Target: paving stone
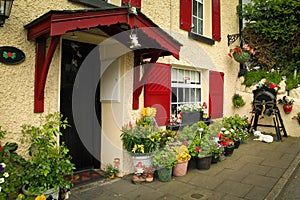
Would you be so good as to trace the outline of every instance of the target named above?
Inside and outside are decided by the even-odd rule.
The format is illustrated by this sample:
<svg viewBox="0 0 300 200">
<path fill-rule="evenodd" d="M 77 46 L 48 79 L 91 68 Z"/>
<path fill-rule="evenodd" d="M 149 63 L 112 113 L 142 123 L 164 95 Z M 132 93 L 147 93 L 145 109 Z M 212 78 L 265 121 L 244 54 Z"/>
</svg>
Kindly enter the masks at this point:
<svg viewBox="0 0 300 200">
<path fill-rule="evenodd" d="M 244 178 L 245 177 L 249 174 L 247 173 L 243 170 L 236 171 L 236 170 L 229 169 L 225 169 L 214 177 L 217 179 L 224 180 L 230 180 L 238 182 L 241 182 Z"/>
<path fill-rule="evenodd" d="M 265 199 L 266 195 L 271 190 L 268 188 L 264 187 L 260 187 L 254 186 L 256 187 L 253 187 L 250 191 L 245 197 L 246 199 L 253 200 L 260 200 Z"/>
<path fill-rule="evenodd" d="M 255 174 L 251 174 L 247 176 L 242 180 L 242 183 L 251 185 L 255 186 L 259 186 L 269 188 L 269 189 L 273 187 L 278 180 L 278 179 L 271 177 L 263 176 Z"/>
<path fill-rule="evenodd" d="M 267 176 L 273 177 L 275 178 L 279 178 L 284 174 L 285 170 L 285 169 L 274 167 L 272 167 L 268 172 L 266 175 Z"/>
<path fill-rule="evenodd" d="M 229 194 L 231 194 L 238 197 L 243 197 L 250 191 L 253 186 L 253 185 L 248 184 L 240 183 L 233 181 L 225 181 L 219 185 L 218 188 L 219 191 Z"/>
<path fill-rule="evenodd" d="M 248 164 L 243 166 L 243 167 L 239 170 L 244 172 L 247 173 L 251 173 L 255 174 L 264 175 L 268 173 L 271 169 L 272 167 L 260 165 L 250 163 Z"/>
<path fill-rule="evenodd" d="M 203 176 L 197 176 L 193 177 L 189 183 L 189 184 L 193 185 L 197 187 L 200 187 L 204 189 L 209 189 L 214 190 L 219 184 L 223 182 L 223 179 L 218 177 L 214 177 L 202 175 Z"/>
</svg>

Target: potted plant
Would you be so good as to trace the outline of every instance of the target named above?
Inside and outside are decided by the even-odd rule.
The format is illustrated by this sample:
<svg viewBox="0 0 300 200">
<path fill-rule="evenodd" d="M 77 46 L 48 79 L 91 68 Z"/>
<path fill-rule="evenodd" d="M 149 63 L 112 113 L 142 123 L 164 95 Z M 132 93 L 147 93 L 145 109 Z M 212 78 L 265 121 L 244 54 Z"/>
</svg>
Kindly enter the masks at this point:
<svg viewBox="0 0 300 200">
<path fill-rule="evenodd" d="M 16 199 L 17 196 L 23 185 L 24 173 L 26 164 L 26 160 L 23 157 L 16 153 L 16 151 L 18 147 L 17 143 L 9 143 L 9 142 L 4 145 L 0 147 L 0 199 L 9 199 L 11 198 Z"/>
<path fill-rule="evenodd" d="M 223 131 L 218 134 L 219 140 L 219 144 L 223 146 L 224 148 L 224 155 L 227 156 L 231 156 L 233 154 L 234 150 L 234 139 L 232 139 L 236 137 L 235 134 L 231 134 L 233 133 L 223 128 L 222 130 Z"/>
<path fill-rule="evenodd" d="M 215 144 L 213 140 L 212 142 L 207 136 L 207 135 L 202 136 L 200 135 L 196 135 L 195 138 L 189 147 L 189 151 L 191 156 L 196 159 L 196 168 L 199 169 L 209 169 L 210 167 L 212 156 L 212 148 Z"/>
<path fill-rule="evenodd" d="M 211 163 L 216 163 L 222 160 L 222 158 L 224 154 L 224 147 L 218 143 L 216 141 L 215 145 L 213 145 L 211 150 L 212 154 L 212 158 Z"/>
<path fill-rule="evenodd" d="M 22 128 L 23 138 L 22 142 L 28 142 L 30 146 L 28 150 L 29 152 L 28 164 L 27 164 L 24 177 L 25 177 L 24 183 L 23 192 L 29 195 L 36 195 L 43 194 L 47 197 L 51 195 L 54 199 L 58 199 L 59 192 L 59 188 L 71 188 L 71 182 L 65 179 L 65 175 L 72 175 L 75 168 L 74 164 L 71 162 L 71 158 L 68 154 L 68 149 L 63 142 L 60 146 L 57 142 L 57 137 L 61 136 L 60 128 L 66 128 L 68 124 L 66 119 L 62 120 L 62 114 L 57 112 L 47 115 L 42 121 L 41 126 L 23 125 Z"/>
<path fill-rule="evenodd" d="M 234 96 L 232 98 L 233 105 L 236 109 L 237 108 L 244 106 L 246 103 L 243 99 L 241 95 L 237 94 L 234 94 Z"/>
<path fill-rule="evenodd" d="M 130 122 L 122 127 L 121 134 L 120 136 L 123 143 L 123 146 L 127 152 L 131 155 L 134 168 L 141 164 L 141 168 L 146 168 L 154 163 L 152 163 L 153 154 L 158 150 L 160 143 L 160 139 L 157 126 L 154 117 L 156 112 L 155 108 L 146 107 L 142 109 L 142 117 L 136 120 L 135 125 Z M 137 171 L 135 168 L 135 174 Z M 137 173 L 140 174 L 142 173 Z"/>
<path fill-rule="evenodd" d="M 172 149 L 162 149 L 155 154 L 153 158 L 153 163 L 157 170 L 158 175 L 158 179 L 162 182 L 167 182 L 171 180 L 172 174 L 172 167 L 176 165 L 177 159 L 175 153 Z"/>
<path fill-rule="evenodd" d="M 294 100 L 289 98 L 290 97 L 284 96 L 283 97 L 283 98 L 278 100 L 278 103 L 282 105 L 283 107 L 284 112 L 287 114 L 288 114 L 292 111 Z"/>
<path fill-rule="evenodd" d="M 199 103 L 196 103 L 192 104 L 184 104 L 178 107 L 177 109 L 179 114 L 178 118 L 181 118 L 182 123 L 185 124 L 190 125 L 200 121 L 203 117 L 202 105 Z"/>
<path fill-rule="evenodd" d="M 191 155 L 189 153 L 188 147 L 184 144 L 183 144 L 179 146 L 176 146 L 173 148 L 175 152 L 176 158 L 177 156 L 177 161 L 176 166 L 173 167 L 173 175 L 176 176 L 182 176 L 186 175 L 188 165 L 188 161 L 191 159 Z"/>
<path fill-rule="evenodd" d="M 115 166 L 114 166 L 111 164 L 107 164 L 106 166 L 106 170 L 105 170 L 107 175 L 108 175 L 110 179 L 113 179 L 118 177 L 119 172 L 119 168 Z"/>
</svg>

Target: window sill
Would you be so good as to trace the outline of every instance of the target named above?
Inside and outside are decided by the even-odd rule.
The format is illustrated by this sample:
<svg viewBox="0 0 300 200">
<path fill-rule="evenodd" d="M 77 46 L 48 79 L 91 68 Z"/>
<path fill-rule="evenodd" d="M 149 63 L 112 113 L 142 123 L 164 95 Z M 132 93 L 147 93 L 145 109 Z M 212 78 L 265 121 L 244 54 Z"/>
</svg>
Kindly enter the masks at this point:
<svg viewBox="0 0 300 200">
<path fill-rule="evenodd" d="M 211 45 L 214 45 L 215 44 L 215 40 L 199 35 L 191 32 L 188 32 L 188 37 L 195 40 Z"/>
</svg>

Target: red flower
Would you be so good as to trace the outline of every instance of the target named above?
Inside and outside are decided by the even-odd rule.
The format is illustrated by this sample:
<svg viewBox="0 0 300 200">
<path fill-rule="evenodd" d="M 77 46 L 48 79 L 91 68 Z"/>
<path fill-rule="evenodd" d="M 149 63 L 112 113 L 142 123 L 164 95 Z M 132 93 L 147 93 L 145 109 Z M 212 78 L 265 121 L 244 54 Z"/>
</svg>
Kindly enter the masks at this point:
<svg viewBox="0 0 300 200">
<path fill-rule="evenodd" d="M 228 53 L 228 55 L 230 58 L 234 58 L 233 57 L 231 53 Z"/>
<path fill-rule="evenodd" d="M 1 152 L 3 148 L 1 147 L 3 146 L 0 146 L 0 150 Z"/>
<path fill-rule="evenodd" d="M 201 149 L 197 146 L 198 147 L 195 147 L 196 152 L 200 152 Z"/>
</svg>

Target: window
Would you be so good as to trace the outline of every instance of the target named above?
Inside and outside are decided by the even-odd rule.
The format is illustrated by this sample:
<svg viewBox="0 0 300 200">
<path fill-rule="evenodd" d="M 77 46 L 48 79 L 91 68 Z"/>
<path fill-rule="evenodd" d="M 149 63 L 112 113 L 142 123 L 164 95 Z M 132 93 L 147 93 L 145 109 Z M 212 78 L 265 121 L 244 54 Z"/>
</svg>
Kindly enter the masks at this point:
<svg viewBox="0 0 300 200">
<path fill-rule="evenodd" d="M 178 106 L 185 104 L 189 104 L 201 102 L 201 73 L 197 71 L 187 70 L 175 68 L 172 68 L 171 83 L 172 92 L 171 103 L 171 113 L 176 115 Z"/>
<path fill-rule="evenodd" d="M 180 28 L 184 30 L 189 31 L 189 37 L 203 42 L 209 44 L 214 44 L 215 41 L 221 41 L 221 29 L 220 4 L 220 0 L 214 0 L 208 1 L 210 0 L 180 0 Z"/>
<path fill-rule="evenodd" d="M 203 0 L 193 0 L 192 7 L 193 12 L 192 13 L 192 32 L 197 33 L 195 34 L 203 35 L 203 4 Z"/>
</svg>

